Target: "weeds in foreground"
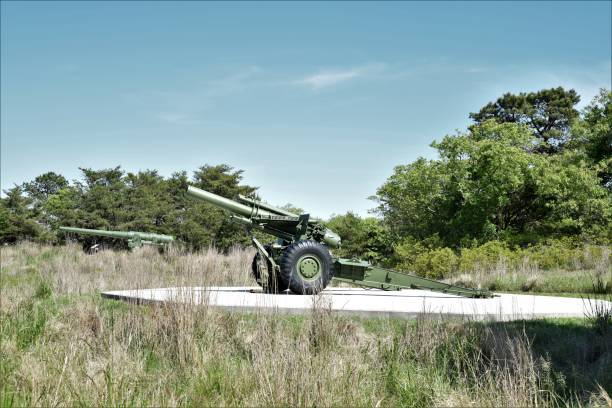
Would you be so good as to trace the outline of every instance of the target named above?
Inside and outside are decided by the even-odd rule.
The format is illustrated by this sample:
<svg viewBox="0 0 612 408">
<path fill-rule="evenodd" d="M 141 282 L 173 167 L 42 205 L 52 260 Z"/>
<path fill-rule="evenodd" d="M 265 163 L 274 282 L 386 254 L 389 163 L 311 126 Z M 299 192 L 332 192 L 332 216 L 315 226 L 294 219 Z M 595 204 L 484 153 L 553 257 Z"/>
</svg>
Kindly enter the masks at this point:
<svg viewBox="0 0 612 408">
<path fill-rule="evenodd" d="M 612 335 L 612 295 L 608 295 L 607 299 L 599 299 L 595 300 L 589 297 L 582 299 L 585 303 L 587 312 L 585 316 L 596 332 L 602 335 Z M 601 300 L 606 300 L 605 302 Z"/>
<path fill-rule="evenodd" d="M 312 311 L 305 316 L 253 313 L 225 313 L 203 305 L 175 304 L 140 306 L 100 299 L 98 290 L 158 286 L 253 285 L 248 270 L 253 253 L 237 249 L 225 256 L 211 250 L 187 256 L 143 251 L 132 254 L 106 251 L 93 256 L 84 255 L 78 247 L 46 248 L 27 244 L 2 250 L 0 349 L 0 389 L 2 406 L 93 405 L 128 405 L 163 406 L 187 405 L 308 406 L 554 406 L 579 403 L 605 406 L 612 389 L 612 338 L 579 321 L 543 321 L 488 324 L 441 321 L 421 315 L 416 321 L 347 318 L 331 313 L 324 296 L 313 297 Z"/>
</svg>

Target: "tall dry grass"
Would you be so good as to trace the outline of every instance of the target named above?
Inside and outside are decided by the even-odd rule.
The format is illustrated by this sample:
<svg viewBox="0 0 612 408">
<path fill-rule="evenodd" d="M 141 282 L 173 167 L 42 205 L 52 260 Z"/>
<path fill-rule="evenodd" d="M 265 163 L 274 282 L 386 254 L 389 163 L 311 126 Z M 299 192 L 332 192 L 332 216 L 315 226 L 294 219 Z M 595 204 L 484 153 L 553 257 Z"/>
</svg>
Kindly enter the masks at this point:
<svg viewBox="0 0 612 408">
<path fill-rule="evenodd" d="M 5 278 L 16 279 L 24 272 L 30 272 L 27 276 L 38 276 L 52 284 L 57 294 L 77 294 L 116 289 L 130 289 L 184 285 L 189 286 L 222 285 L 254 285 L 255 281 L 251 278 L 250 267 L 254 253 L 252 249 L 232 248 L 228 255 L 223 255 L 213 248 L 185 255 L 179 249 L 173 246 L 163 253 L 152 247 L 142 247 L 132 252 L 105 250 L 89 256 L 76 245 L 51 247 L 28 243 L 15 246 L 2 246 L 2 270 Z"/>
<path fill-rule="evenodd" d="M 473 287 L 480 287 L 495 291 L 499 291 L 547 293 L 602 294 L 612 294 L 612 249 L 608 247 L 594 247 L 598 251 L 594 253 L 593 247 L 585 246 L 583 249 L 574 251 L 576 255 L 573 268 L 543 268 L 537 260 L 532 259 L 527 256 L 512 260 L 500 254 L 495 262 L 474 263 L 469 271 L 465 271 L 449 278 L 448 281 L 455 284 Z"/>
<path fill-rule="evenodd" d="M 1 280 L 2 296 L 1 308 L 0 403 L 4 406 L 177 406 L 394 406 L 553 406 L 577 403 L 606 405 L 610 383 L 585 380 L 584 385 L 568 387 L 569 380 L 554 368 L 550 359 L 535 352 L 528 333 L 501 325 L 441 321 L 423 316 L 412 322 L 387 319 L 354 319 L 333 314 L 323 297 L 313 297 L 312 311 L 302 317 L 263 313 L 228 313 L 202 305 L 176 304 L 137 306 L 99 298 L 99 290 L 186 285 L 254 285 L 249 273 L 252 251 L 237 249 L 223 256 L 212 249 L 193 254 L 164 253 L 146 249 L 132 253 L 107 251 L 87 256 L 77 247 L 45 247 L 29 244 L 2 248 Z M 599 359 L 611 357 L 608 349 Z"/>
</svg>

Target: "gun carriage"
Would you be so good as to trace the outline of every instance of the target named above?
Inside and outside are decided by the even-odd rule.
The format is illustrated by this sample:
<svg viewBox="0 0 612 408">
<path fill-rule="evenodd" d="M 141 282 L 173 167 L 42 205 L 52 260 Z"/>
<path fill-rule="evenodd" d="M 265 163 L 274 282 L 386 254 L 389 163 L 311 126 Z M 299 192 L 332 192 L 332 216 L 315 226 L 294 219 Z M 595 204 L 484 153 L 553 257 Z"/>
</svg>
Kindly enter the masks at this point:
<svg viewBox="0 0 612 408">
<path fill-rule="evenodd" d="M 239 195 L 236 201 L 190 186 L 186 189 L 188 195 L 231 212 L 231 219 L 244 225 L 250 230 L 255 229 L 276 237 L 276 241 L 264 245 L 252 235 L 251 239 L 257 251 L 252 263 L 252 272 L 257 282 L 266 292 L 279 293 L 288 290 L 297 294 L 315 294 L 321 291 L 333 280 L 349 283 L 359 286 L 384 290 L 423 289 L 475 298 L 492 297 L 491 293 L 485 290 L 466 288 L 405 273 L 373 265 L 363 260 L 334 257 L 331 251 L 341 246 L 341 237 L 328 228 L 320 221 L 307 214 L 295 214 L 259 201 Z"/>
</svg>

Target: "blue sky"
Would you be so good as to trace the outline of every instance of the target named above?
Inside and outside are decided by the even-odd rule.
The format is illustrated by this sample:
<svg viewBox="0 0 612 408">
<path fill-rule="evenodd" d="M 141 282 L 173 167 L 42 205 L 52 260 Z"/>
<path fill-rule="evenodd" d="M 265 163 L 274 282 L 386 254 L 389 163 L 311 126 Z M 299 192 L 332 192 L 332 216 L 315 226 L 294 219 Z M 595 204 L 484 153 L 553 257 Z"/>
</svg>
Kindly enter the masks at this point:
<svg viewBox="0 0 612 408">
<path fill-rule="evenodd" d="M 351 210 L 363 215 L 375 204 L 367 199 L 391 174 L 395 165 L 408 163 L 420 156 L 435 158 L 430 142 L 469 125 L 468 114 L 505 92 L 531 91 L 559 85 L 578 90 L 585 105 L 601 87 L 611 88 L 611 2 L 427 3 L 167 3 L 1 2 L 1 189 L 6 189 L 52 170 L 72 179 L 80 177 L 78 167 L 105 168 L 121 165 L 125 170 L 157 169 L 165 176 L 179 170 L 193 171 L 200 165 L 226 163 L 245 171 L 245 182 L 260 187 L 260 196 L 277 205 L 290 202 L 323 217 Z"/>
</svg>

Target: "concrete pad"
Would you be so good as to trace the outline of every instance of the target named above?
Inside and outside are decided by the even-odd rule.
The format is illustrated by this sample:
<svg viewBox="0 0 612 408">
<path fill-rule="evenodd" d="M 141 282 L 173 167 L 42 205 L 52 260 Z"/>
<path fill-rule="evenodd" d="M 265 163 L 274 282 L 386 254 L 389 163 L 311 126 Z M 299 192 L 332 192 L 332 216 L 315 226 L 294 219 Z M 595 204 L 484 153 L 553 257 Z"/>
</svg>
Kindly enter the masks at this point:
<svg viewBox="0 0 612 408">
<path fill-rule="evenodd" d="M 352 288 L 327 288 L 319 296 L 296 295 L 288 293 L 280 294 L 264 294 L 259 287 L 176 287 L 168 288 L 108 291 L 102 293 L 102 297 L 137 302 L 172 302 L 200 304 L 236 311 L 266 311 L 286 313 L 308 313 L 316 302 L 339 313 L 364 316 L 381 316 L 407 318 L 413 318 L 420 314 L 432 314 L 448 317 L 462 317 L 475 320 L 509 320 L 530 319 L 546 317 L 583 317 L 591 312 L 594 304 L 612 309 L 612 303 L 600 300 L 590 302 L 579 298 L 508 294 L 504 294 L 488 299 L 473 299 L 421 290 L 383 291 L 374 289 Z"/>
</svg>

